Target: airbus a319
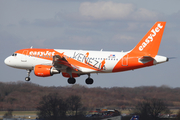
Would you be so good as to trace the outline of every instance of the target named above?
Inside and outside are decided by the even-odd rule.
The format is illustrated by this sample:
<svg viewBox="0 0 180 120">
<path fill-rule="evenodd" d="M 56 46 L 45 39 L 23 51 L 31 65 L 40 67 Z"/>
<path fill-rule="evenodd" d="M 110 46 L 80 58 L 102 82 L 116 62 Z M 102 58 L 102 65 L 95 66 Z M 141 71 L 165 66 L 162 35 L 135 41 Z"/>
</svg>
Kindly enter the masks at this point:
<svg viewBox="0 0 180 120">
<path fill-rule="evenodd" d="M 62 73 L 63 76 L 68 78 L 68 83 L 73 85 L 76 81 L 75 78 L 85 74 L 89 77 L 85 80 L 87 84 L 92 84 L 93 80 L 90 76 L 91 73 L 109 73 L 126 71 L 155 65 L 161 63 L 167 62 L 168 58 L 163 56 L 157 55 L 160 44 L 165 26 L 166 22 L 156 22 L 154 25 L 147 33 L 142 39 L 132 50 L 125 52 L 104 51 L 76 50 L 54 49 L 40 49 L 34 48 L 22 49 L 15 52 L 4 60 L 5 64 L 9 66 L 15 68 L 28 70 L 27 71 L 28 76 L 25 78 L 26 82 L 30 80 L 30 74 L 32 70 L 34 70 L 34 74 L 39 77 L 46 77 Z"/>
</svg>

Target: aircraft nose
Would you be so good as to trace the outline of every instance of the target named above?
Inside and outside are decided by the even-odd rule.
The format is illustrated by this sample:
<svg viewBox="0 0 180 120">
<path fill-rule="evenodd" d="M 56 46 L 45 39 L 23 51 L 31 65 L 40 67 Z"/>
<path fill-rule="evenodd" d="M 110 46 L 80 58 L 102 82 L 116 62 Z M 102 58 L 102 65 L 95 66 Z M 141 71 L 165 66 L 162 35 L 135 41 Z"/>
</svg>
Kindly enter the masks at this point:
<svg viewBox="0 0 180 120">
<path fill-rule="evenodd" d="M 8 65 L 10 64 L 10 60 L 8 56 L 4 61 L 5 64 Z"/>
</svg>

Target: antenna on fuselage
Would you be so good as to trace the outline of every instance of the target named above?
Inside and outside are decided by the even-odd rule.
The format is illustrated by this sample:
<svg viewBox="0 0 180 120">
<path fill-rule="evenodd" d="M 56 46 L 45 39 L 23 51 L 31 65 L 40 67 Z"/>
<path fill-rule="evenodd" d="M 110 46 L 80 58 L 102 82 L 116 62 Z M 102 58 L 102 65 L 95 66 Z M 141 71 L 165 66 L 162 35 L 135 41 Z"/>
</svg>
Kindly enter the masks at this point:
<svg viewBox="0 0 180 120">
<path fill-rule="evenodd" d="M 32 49 L 33 47 L 34 46 L 29 47 Z"/>
<path fill-rule="evenodd" d="M 103 51 L 103 49 L 99 50 L 102 51 Z"/>
</svg>

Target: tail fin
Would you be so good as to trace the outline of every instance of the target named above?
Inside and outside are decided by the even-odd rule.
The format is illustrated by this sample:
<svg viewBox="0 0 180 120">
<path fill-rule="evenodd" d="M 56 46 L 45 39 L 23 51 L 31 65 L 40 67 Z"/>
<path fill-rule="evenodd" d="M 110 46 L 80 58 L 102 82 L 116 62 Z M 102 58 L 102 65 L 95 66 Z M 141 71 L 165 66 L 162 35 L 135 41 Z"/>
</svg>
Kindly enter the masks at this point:
<svg viewBox="0 0 180 120">
<path fill-rule="evenodd" d="M 154 24 L 154 25 L 142 39 L 137 45 L 131 52 L 134 53 L 138 53 L 138 55 L 141 54 L 139 55 L 148 56 L 155 57 L 157 55 L 159 48 L 161 40 L 165 26 L 166 22 L 159 22 L 159 21 Z"/>
</svg>

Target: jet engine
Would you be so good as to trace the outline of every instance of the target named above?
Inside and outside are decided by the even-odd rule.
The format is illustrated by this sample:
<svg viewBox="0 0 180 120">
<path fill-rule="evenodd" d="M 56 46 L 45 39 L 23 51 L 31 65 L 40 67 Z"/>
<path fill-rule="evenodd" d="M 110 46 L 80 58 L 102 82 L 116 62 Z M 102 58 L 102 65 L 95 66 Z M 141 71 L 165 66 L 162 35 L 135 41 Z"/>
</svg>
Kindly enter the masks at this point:
<svg viewBox="0 0 180 120">
<path fill-rule="evenodd" d="M 45 77 L 52 76 L 54 74 L 58 74 L 61 72 L 52 66 L 46 65 L 36 65 L 34 68 L 34 74 L 39 77 Z"/>
</svg>

